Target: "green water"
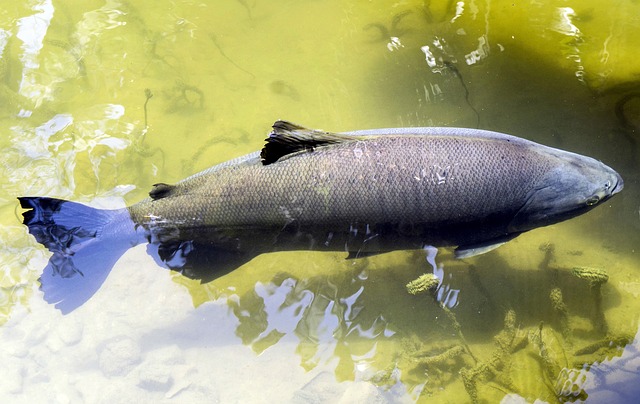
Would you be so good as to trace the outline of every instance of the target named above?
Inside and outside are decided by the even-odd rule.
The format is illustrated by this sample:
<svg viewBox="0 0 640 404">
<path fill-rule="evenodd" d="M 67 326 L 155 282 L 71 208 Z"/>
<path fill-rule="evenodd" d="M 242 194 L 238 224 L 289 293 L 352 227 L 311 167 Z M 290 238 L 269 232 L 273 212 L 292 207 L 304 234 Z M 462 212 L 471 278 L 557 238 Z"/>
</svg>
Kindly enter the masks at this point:
<svg viewBox="0 0 640 404">
<path fill-rule="evenodd" d="M 640 191 L 638 185 L 640 126 L 640 4 L 635 1 L 375 1 L 300 0 L 150 1 L 0 1 L 0 260 L 0 356 L 4 375 L 0 377 L 0 396 L 6 402 L 217 402 L 416 402 L 519 401 L 584 399 L 622 401 L 638 395 L 637 344 L 640 280 Z M 141 200 L 155 182 L 174 182 L 214 164 L 260 149 L 274 120 L 286 119 L 311 127 L 337 131 L 396 126 L 458 126 L 497 130 L 594 157 L 617 169 L 625 180 L 625 190 L 604 206 L 571 221 L 533 231 L 484 256 L 457 262 L 444 248 L 428 263 L 427 252 L 396 252 L 354 261 L 332 253 L 277 253 L 264 255 L 226 276 L 203 286 L 162 269 L 138 245 L 120 260 L 102 288 L 87 304 L 65 317 L 43 301 L 36 281 L 49 256 L 20 223 L 17 195 L 45 195 L 115 208 Z M 443 278 L 437 303 L 430 294 L 410 295 L 404 285 L 434 268 Z M 575 266 L 606 270 L 609 281 L 597 287 L 573 274 Z"/>
</svg>

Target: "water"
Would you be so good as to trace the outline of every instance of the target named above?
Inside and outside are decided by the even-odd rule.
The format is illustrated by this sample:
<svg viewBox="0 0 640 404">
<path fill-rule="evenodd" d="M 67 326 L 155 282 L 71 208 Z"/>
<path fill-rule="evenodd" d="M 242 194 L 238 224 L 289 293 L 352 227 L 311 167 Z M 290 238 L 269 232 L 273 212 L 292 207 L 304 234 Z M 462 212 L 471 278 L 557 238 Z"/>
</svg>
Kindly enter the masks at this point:
<svg viewBox="0 0 640 404">
<path fill-rule="evenodd" d="M 640 218 L 638 179 L 640 113 L 637 50 L 640 45 L 640 6 L 634 2 L 490 2 L 383 1 L 377 2 L 228 0 L 224 2 L 4 1 L 0 6 L 0 213 L 1 277 L 0 395 L 5 401 L 90 402 L 114 401 L 299 402 L 377 400 L 385 402 L 499 400 L 624 400 L 637 396 L 637 355 Z M 288 119 L 310 127 L 339 131 L 396 126 L 462 126 L 501 131 L 598 158 L 619 171 L 625 180 L 624 192 L 583 217 L 526 234 L 488 254 L 464 261 L 454 261 L 450 250 L 397 252 L 352 261 L 332 253 L 277 253 L 264 255 L 224 277 L 202 286 L 156 266 L 141 245 L 126 253 L 97 294 L 85 305 L 65 317 L 42 301 L 36 280 L 49 257 L 20 224 L 17 195 L 48 195 L 110 208 L 141 200 L 155 182 L 174 182 L 214 164 L 260 149 L 273 120 Z M 409 294 L 404 286 L 424 273 L 436 273 L 441 283 L 435 297 Z M 604 268 L 610 278 L 599 289 L 573 274 L 573 267 Z"/>
</svg>

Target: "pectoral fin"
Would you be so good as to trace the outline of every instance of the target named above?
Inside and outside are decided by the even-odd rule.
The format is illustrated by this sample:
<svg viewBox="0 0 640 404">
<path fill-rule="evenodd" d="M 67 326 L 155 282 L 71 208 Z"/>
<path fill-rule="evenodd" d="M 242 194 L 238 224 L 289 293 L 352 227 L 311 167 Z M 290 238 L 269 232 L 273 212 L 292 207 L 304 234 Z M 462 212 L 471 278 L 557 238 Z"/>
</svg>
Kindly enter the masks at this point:
<svg viewBox="0 0 640 404">
<path fill-rule="evenodd" d="M 454 252 L 456 258 L 461 259 L 467 258 L 483 254 L 497 248 L 516 237 L 521 233 L 513 233 L 507 235 L 496 238 L 473 244 L 461 245 L 456 248 Z"/>
</svg>

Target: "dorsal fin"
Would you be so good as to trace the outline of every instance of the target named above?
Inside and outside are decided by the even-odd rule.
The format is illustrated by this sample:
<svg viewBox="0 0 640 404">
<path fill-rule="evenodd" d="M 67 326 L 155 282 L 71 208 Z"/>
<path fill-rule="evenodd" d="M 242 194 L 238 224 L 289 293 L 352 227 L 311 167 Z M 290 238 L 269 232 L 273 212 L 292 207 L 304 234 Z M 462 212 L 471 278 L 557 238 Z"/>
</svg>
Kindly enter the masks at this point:
<svg viewBox="0 0 640 404">
<path fill-rule="evenodd" d="M 286 121 L 276 121 L 273 125 L 273 130 L 265 141 L 267 142 L 263 148 L 260 155 L 263 165 L 267 165 L 276 162 L 282 157 L 294 153 L 304 151 L 311 151 L 320 146 L 358 140 L 363 137 L 354 138 L 354 136 L 309 129 L 303 127 Z"/>
<path fill-rule="evenodd" d="M 172 193 L 176 186 L 163 183 L 158 183 L 153 185 L 151 191 L 150 189 L 149 195 L 153 200 L 157 200 L 168 196 Z"/>
</svg>

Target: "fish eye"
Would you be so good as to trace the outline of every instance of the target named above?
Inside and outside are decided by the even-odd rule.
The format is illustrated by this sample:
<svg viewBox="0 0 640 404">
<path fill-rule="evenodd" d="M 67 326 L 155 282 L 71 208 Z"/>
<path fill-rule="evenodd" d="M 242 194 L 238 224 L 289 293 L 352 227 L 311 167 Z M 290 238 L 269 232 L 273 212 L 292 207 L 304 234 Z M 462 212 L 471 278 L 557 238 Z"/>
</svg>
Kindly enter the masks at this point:
<svg viewBox="0 0 640 404">
<path fill-rule="evenodd" d="M 591 206 L 595 205 L 596 204 L 600 201 L 600 197 L 596 195 L 593 195 L 586 200 L 586 205 Z"/>
</svg>

